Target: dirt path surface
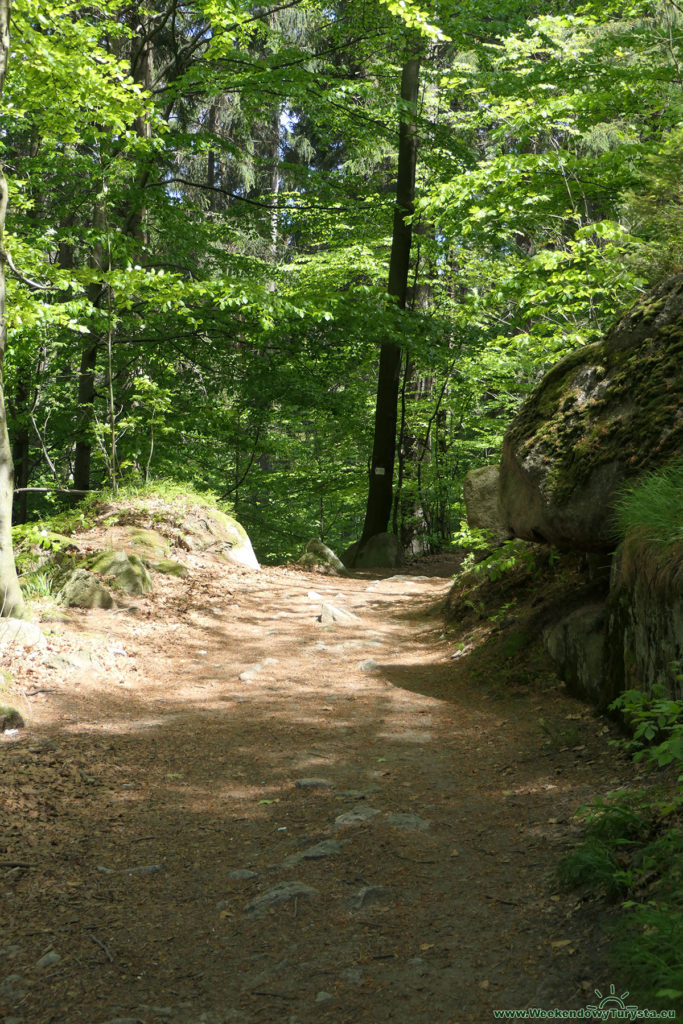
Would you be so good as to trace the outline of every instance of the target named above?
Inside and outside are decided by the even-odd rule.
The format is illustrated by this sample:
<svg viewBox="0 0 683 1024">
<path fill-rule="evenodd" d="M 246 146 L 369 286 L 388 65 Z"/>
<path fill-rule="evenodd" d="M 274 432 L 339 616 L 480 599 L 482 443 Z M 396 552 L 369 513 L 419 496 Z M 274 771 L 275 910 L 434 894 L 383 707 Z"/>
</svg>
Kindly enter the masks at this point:
<svg viewBox="0 0 683 1024">
<path fill-rule="evenodd" d="M 580 804 L 622 779 L 602 721 L 559 691 L 507 690 L 504 678 L 473 683 L 433 607 L 449 588 L 448 576 L 338 579 L 275 567 L 256 573 L 191 559 L 188 580 L 165 578 L 130 610 L 69 614 L 68 622 L 54 622 L 46 651 L 5 651 L 5 664 L 23 687 L 27 728 L 0 741 L 3 813 L 0 823 L 0 1005 L 4 1024 L 325 1024 L 482 1024 L 498 1009 L 585 1006 L 596 987 L 620 980 L 604 976 L 599 930 L 558 889 L 552 872 L 573 834 L 569 818 Z M 575 736 L 573 747 L 549 742 L 537 721 L 549 712 Z M 359 621 L 326 627 L 316 620 L 324 601 L 354 613 Z"/>
</svg>

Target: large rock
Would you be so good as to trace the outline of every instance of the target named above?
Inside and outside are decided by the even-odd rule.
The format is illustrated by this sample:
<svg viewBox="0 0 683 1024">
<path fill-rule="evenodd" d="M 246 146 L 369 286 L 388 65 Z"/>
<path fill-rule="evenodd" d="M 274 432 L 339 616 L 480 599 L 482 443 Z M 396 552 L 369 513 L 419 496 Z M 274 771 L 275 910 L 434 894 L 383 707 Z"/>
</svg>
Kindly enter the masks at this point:
<svg viewBox="0 0 683 1024">
<path fill-rule="evenodd" d="M 505 435 L 500 484 L 501 510 L 505 526 L 517 537 L 588 551 L 610 551 L 616 546 L 611 519 L 615 496 L 625 483 L 666 463 L 683 445 L 683 274 L 663 284 L 628 313 L 603 340 L 573 352 L 551 369 L 521 408 Z"/>
<path fill-rule="evenodd" d="M 626 689 L 637 689 L 652 694 L 656 687 L 662 687 L 668 698 L 681 700 L 683 694 L 683 545 L 664 548 L 653 543 L 641 534 L 631 532 L 613 557 L 609 592 L 603 601 L 595 600 L 573 611 L 544 631 L 544 643 L 568 689 L 577 696 L 587 699 L 604 709 Z"/>
<path fill-rule="evenodd" d="M 114 605 L 114 599 L 109 591 L 94 574 L 84 569 L 75 569 L 68 574 L 58 595 L 59 602 L 64 605 L 89 609 L 96 608 L 111 609 Z"/>
<path fill-rule="evenodd" d="M 398 537 L 390 532 L 373 535 L 359 550 L 359 542 L 354 543 L 344 552 L 342 560 L 347 567 L 358 569 L 383 568 L 395 568 L 400 566 L 403 561 L 402 551 Z"/>
<path fill-rule="evenodd" d="M 543 635 L 544 644 L 555 664 L 558 675 L 562 678 L 570 692 L 577 696 L 584 698 L 604 708 L 616 697 L 618 691 L 613 693 L 605 675 L 606 644 L 605 627 L 606 616 L 605 601 L 591 603 L 573 611 L 563 619 L 547 628 Z"/>
<path fill-rule="evenodd" d="M 297 563 L 306 568 L 318 569 L 331 574 L 346 575 L 347 571 L 342 562 L 334 552 L 321 541 L 317 539 L 312 539 L 307 544 Z"/>
<path fill-rule="evenodd" d="M 605 673 L 612 690 L 637 688 L 652 693 L 654 686 L 663 686 L 667 695 L 674 699 L 683 699 L 683 543 L 665 548 L 658 547 L 644 537 L 632 532 L 613 557 L 610 593 L 607 609 L 607 659 Z"/>
<path fill-rule="evenodd" d="M 110 579 L 114 588 L 130 596 L 137 596 L 150 592 L 153 588 L 152 581 L 144 564 L 138 556 L 121 551 L 105 551 L 100 554 L 91 565 L 92 571 Z"/>
<path fill-rule="evenodd" d="M 186 530 L 185 541 L 188 547 L 192 550 L 213 555 L 223 561 L 248 568 L 258 570 L 260 566 L 253 549 L 250 539 L 245 530 L 235 519 L 220 510 L 219 509 L 193 509 L 191 513 L 185 517 L 184 525 Z"/>
<path fill-rule="evenodd" d="M 494 535 L 496 539 L 505 539 L 510 535 L 501 517 L 499 493 L 500 489 L 500 467 L 496 465 L 481 467 L 470 471 L 465 477 L 463 490 L 468 524 L 471 528 L 485 530 Z"/>
<path fill-rule="evenodd" d="M 46 641 L 41 628 L 35 624 L 25 620 L 9 617 L 0 619 L 0 642 L 5 642 L 11 645 L 19 645 L 25 647 L 44 646 Z"/>
</svg>

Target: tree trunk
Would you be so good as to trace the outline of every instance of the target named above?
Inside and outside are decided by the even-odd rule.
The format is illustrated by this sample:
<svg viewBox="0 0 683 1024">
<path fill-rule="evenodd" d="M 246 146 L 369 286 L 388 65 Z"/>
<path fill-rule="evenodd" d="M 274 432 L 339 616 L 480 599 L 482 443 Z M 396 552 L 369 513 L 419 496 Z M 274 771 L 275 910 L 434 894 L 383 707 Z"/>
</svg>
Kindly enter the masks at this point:
<svg viewBox="0 0 683 1024">
<path fill-rule="evenodd" d="M 92 445 L 91 433 L 93 418 L 95 394 L 95 373 L 101 337 L 94 332 L 90 332 L 84 340 L 79 371 L 77 400 L 78 404 L 79 416 L 73 475 L 74 489 L 86 491 L 90 489 Z M 92 256 L 90 261 L 93 268 L 102 269 L 104 265 L 104 248 L 100 236 L 95 242 Z M 94 211 L 93 224 L 99 234 L 104 230 L 105 216 L 103 207 L 98 203 Z M 88 287 L 88 297 L 93 305 L 98 306 L 101 300 L 103 288 L 101 284 L 95 283 Z"/>
<path fill-rule="evenodd" d="M 4 229 L 8 194 L 6 178 L 0 165 L 0 616 L 22 616 L 25 610 L 16 572 L 12 540 L 13 465 L 6 418 L 2 374 L 7 338 L 7 329 L 5 308 L 6 300 L 6 287 L 4 265 Z M 9 38 L 10 0 L 0 0 L 0 96 L 3 91 L 8 62 L 10 42 Z"/>
<path fill-rule="evenodd" d="M 207 164 L 207 186 L 209 190 L 214 190 L 218 183 L 218 172 L 219 164 L 214 150 L 210 149 L 208 153 Z M 211 103 L 209 108 L 207 129 L 210 135 L 215 135 L 217 124 L 217 110 L 218 102 L 215 98 Z M 217 194 L 213 191 L 209 191 L 209 207 L 211 211 L 215 211 L 217 207 Z"/>
<path fill-rule="evenodd" d="M 151 19 L 143 16 L 138 28 L 140 34 L 133 41 L 133 51 L 131 55 L 131 76 L 147 93 L 152 89 L 154 77 L 154 52 L 151 34 Z M 131 191 L 133 205 L 126 222 L 126 230 L 141 243 L 137 259 L 144 265 L 146 259 L 145 248 L 147 244 L 147 211 L 144 205 L 141 187 L 149 173 L 142 161 L 137 188 Z M 141 115 L 135 119 L 135 131 L 139 138 L 149 140 L 152 136 L 152 128 L 150 120 Z M 139 14 L 135 11 L 133 20 L 138 21 Z M 138 47 L 135 52 L 136 43 Z"/>
<path fill-rule="evenodd" d="M 366 514 L 359 550 L 370 537 L 387 530 L 392 510 L 393 476 L 396 447 L 397 407 L 402 354 L 399 346 L 390 341 L 381 345 L 377 392 L 373 449 Z M 417 147 L 417 132 L 414 117 L 406 120 L 406 109 L 413 114 L 416 109 L 418 95 L 420 58 L 414 55 L 407 59 L 403 67 L 401 85 L 401 100 L 408 106 L 402 110 L 399 133 L 397 181 L 388 287 L 389 294 L 397 299 L 400 308 L 405 308 L 406 302 L 412 234 L 412 225 L 405 221 L 414 211 L 415 178 Z"/>
<path fill-rule="evenodd" d="M 24 371 L 20 373 L 13 399 L 11 403 L 15 412 L 17 427 L 13 433 L 12 450 L 14 466 L 14 482 L 16 487 L 22 489 L 22 493 L 14 496 L 14 513 L 13 520 L 15 524 L 23 524 L 27 521 L 28 509 L 28 495 L 25 490 L 29 483 L 30 467 L 29 463 L 30 451 L 30 437 L 27 424 L 29 395 L 27 384 L 28 372 Z"/>
</svg>

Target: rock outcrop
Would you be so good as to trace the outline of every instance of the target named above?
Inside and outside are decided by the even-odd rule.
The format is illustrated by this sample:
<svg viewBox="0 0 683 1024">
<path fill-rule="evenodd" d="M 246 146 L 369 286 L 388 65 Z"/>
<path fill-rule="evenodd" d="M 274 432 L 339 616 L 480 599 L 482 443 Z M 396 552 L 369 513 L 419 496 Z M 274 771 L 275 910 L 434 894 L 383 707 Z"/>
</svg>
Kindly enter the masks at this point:
<svg viewBox="0 0 683 1024">
<path fill-rule="evenodd" d="M 607 616 L 605 602 L 593 602 L 574 611 L 545 630 L 543 636 L 544 645 L 554 662 L 558 673 L 571 693 L 604 708 L 616 697 L 619 691 L 613 692 L 613 687 L 609 685 L 605 675 L 606 647 L 605 625 Z"/>
<path fill-rule="evenodd" d="M 623 317 L 603 340 L 573 352 L 551 369 L 521 408 L 505 435 L 501 470 L 500 493 L 502 519 L 513 535 L 529 540 L 548 541 L 560 547 L 592 551 L 610 551 L 615 545 L 612 518 L 614 499 L 624 484 L 667 463 L 683 446 L 683 274 L 665 283 Z"/>
<path fill-rule="evenodd" d="M 634 688 L 650 692 L 660 684 L 673 699 L 683 699 L 683 543 L 664 549 L 635 534 L 629 534 L 613 558 L 610 591 L 607 603 L 605 680 L 611 691 Z"/>
<path fill-rule="evenodd" d="M 659 544 L 642 528 L 632 530 L 618 550 L 613 510 L 618 494 L 645 474 L 671 466 L 683 448 L 683 274 L 660 285 L 624 316 L 601 341 L 575 351 L 551 369 L 521 408 L 505 435 L 499 491 L 502 520 L 512 534 L 523 539 L 549 542 L 561 548 L 580 550 L 612 566 L 603 604 L 594 599 L 544 630 L 545 645 L 570 689 L 605 708 L 627 687 L 651 691 L 660 684 L 671 697 L 681 697 L 683 653 L 683 544 Z"/>
<path fill-rule="evenodd" d="M 250 539 L 245 530 L 234 518 L 219 510 L 214 508 L 208 509 L 193 509 L 191 513 L 186 515 L 184 523 L 185 531 L 184 542 L 189 549 L 202 553 L 211 554 L 223 561 L 248 568 L 258 570 L 260 566 L 253 549 Z"/>
<path fill-rule="evenodd" d="M 471 528 L 485 530 L 492 534 L 494 539 L 503 540 L 509 537 L 509 532 L 502 520 L 500 506 L 500 467 L 496 465 L 481 467 L 470 471 L 465 477 L 463 489 L 468 524 Z"/>
<path fill-rule="evenodd" d="M 373 536 L 359 549 L 359 542 L 354 543 L 343 553 L 342 560 L 345 566 L 361 570 L 373 568 L 397 568 L 403 563 L 403 555 L 398 537 L 391 533 L 382 533 Z"/>
<path fill-rule="evenodd" d="M 346 575 L 347 571 L 343 563 L 333 551 L 319 539 L 312 539 L 307 544 L 302 554 L 296 563 L 306 568 L 316 569 L 332 574 Z"/>
<path fill-rule="evenodd" d="M 683 548 L 662 550 L 642 537 L 629 535 L 613 557 L 610 587 L 604 601 L 594 601 L 572 612 L 546 629 L 543 637 L 546 648 L 556 664 L 558 673 L 571 692 L 605 709 L 625 689 L 637 689 L 651 693 L 659 686 L 671 699 L 683 699 Z"/>
</svg>

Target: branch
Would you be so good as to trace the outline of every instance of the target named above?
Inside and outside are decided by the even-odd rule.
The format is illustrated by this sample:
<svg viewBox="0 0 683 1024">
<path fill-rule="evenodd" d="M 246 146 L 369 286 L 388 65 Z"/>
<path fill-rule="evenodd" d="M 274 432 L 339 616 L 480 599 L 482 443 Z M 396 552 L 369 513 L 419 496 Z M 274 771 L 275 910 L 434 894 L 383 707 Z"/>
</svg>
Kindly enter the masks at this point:
<svg viewBox="0 0 683 1024">
<path fill-rule="evenodd" d="M 237 194 L 221 188 L 220 187 L 192 181 L 179 177 L 172 177 L 160 182 L 147 183 L 144 187 L 162 187 L 167 184 L 178 183 L 192 187 L 220 193 L 232 199 L 240 201 L 268 210 L 280 209 L 279 206 L 260 202 Z"/>
<path fill-rule="evenodd" d="M 254 447 L 246 469 L 241 477 L 234 485 L 224 492 L 221 496 L 224 499 L 228 497 L 231 493 L 237 492 L 246 479 L 246 478 L 250 471 L 255 458 L 256 452 L 261 430 L 261 424 L 257 428 L 254 440 Z"/>
<path fill-rule="evenodd" d="M 26 277 L 16 268 L 8 251 L 4 250 L 0 250 L 0 257 L 8 266 L 12 272 L 22 283 L 35 290 L 51 290 L 53 286 L 36 282 Z"/>
<path fill-rule="evenodd" d="M 93 493 L 89 490 L 75 490 L 67 488 L 39 487 L 25 487 L 14 489 L 13 494 L 32 493 L 58 493 L 78 495 L 85 495 Z"/>
<path fill-rule="evenodd" d="M 315 204 L 297 204 L 290 207 L 282 204 L 269 204 L 234 193 L 215 185 L 210 185 L 200 182 L 194 182 L 184 178 L 174 176 L 158 182 L 149 182 L 142 186 L 146 188 L 155 187 L 163 187 L 168 184 L 179 183 L 191 187 L 222 194 L 231 199 L 249 204 L 265 210 L 272 211 L 276 210 L 283 213 L 310 210 L 316 211 L 339 212 L 343 209 L 341 204 L 330 206 L 323 206 Z"/>
<path fill-rule="evenodd" d="M 57 471 L 49 455 L 43 438 L 39 430 L 32 410 L 30 416 L 31 422 L 41 447 L 44 456 L 55 479 L 57 476 Z M 49 420 L 49 412 L 47 417 Z M 47 418 L 46 420 L 46 427 L 47 425 Z"/>
</svg>

